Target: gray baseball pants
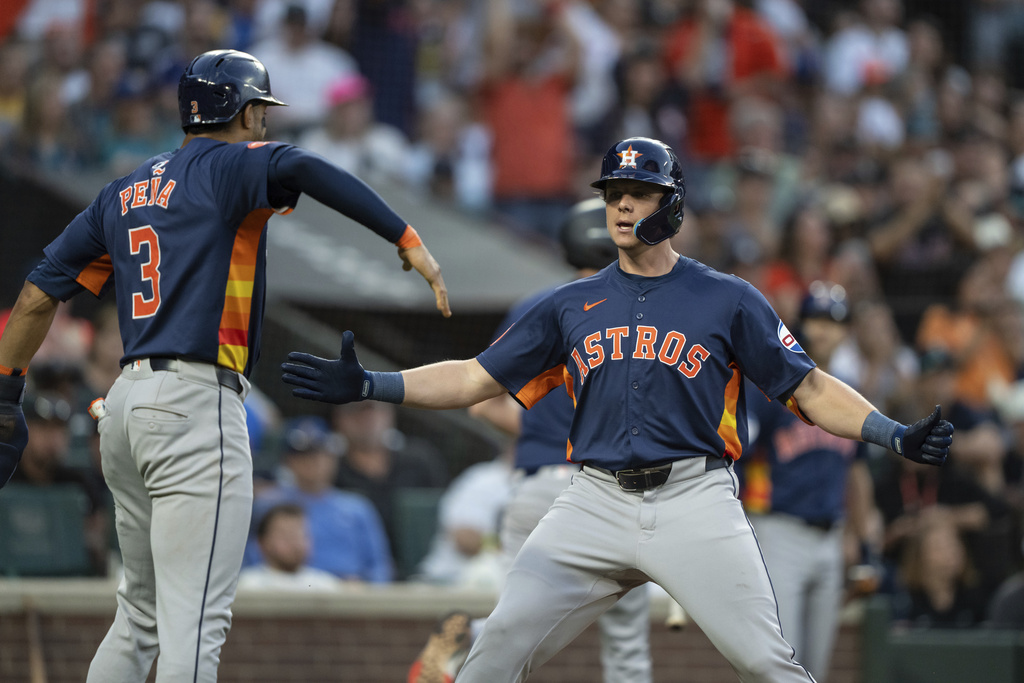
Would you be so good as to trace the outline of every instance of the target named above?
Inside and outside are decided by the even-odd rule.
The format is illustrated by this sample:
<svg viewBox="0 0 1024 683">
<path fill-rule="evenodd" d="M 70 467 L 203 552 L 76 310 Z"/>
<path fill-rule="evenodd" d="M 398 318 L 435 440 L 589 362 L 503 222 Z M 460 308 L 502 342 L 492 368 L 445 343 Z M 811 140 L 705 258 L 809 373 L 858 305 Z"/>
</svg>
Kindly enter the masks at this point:
<svg viewBox="0 0 1024 683">
<path fill-rule="evenodd" d="M 138 683 L 145 681 L 158 654 L 156 683 L 215 683 L 221 650 L 231 624 L 231 609 L 250 521 L 253 491 L 251 462 L 243 399 L 250 386 L 242 377 L 243 394 L 219 385 L 213 365 L 179 361 L 177 371 L 154 372 L 146 359 L 127 365 L 106 398 L 107 414 L 98 420 L 103 473 L 114 497 L 116 527 L 125 571 L 117 591 L 115 620 L 96 652 L 88 673 L 87 683 Z"/>
<path fill-rule="evenodd" d="M 756 539 L 736 494 L 738 485 L 731 467 L 705 471 L 704 457 L 676 462 L 666 484 L 641 492 L 623 492 L 611 476 L 584 466 L 522 547 L 509 573 L 499 601 L 474 644 L 456 680 L 460 683 L 510 683 L 521 681 L 570 642 L 629 589 L 648 580 L 658 583 L 681 605 L 733 667 L 744 683 L 810 683 L 814 678 L 793 659 L 793 649 L 783 638 L 771 585 Z"/>
<path fill-rule="evenodd" d="M 598 619 L 601 641 L 601 658 L 605 683 L 649 683 L 653 679 L 649 641 L 650 622 L 649 611 L 649 596 L 645 586 L 640 586 L 625 594 Z M 509 567 L 530 534 L 558 496 L 568 485 L 578 466 L 556 465 L 541 468 L 536 474 L 517 478 L 502 518 L 501 541 L 503 555 Z"/>
<path fill-rule="evenodd" d="M 798 517 L 779 513 L 751 515 L 750 519 L 755 529 L 765 562 L 771 573 L 774 590 L 779 604 L 779 615 L 785 637 L 795 648 L 797 655 L 820 683 L 824 683 L 827 677 L 838 624 L 844 589 L 843 529 L 841 524 L 827 531 L 810 526 Z"/>
</svg>

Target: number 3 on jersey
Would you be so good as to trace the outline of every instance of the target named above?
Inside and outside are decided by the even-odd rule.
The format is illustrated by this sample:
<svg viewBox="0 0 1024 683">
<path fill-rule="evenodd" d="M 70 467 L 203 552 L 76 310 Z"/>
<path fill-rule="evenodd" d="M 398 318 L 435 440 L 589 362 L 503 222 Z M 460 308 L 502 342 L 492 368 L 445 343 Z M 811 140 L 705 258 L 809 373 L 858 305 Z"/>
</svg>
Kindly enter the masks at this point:
<svg viewBox="0 0 1024 683">
<path fill-rule="evenodd" d="M 148 260 L 142 263 L 140 269 L 143 283 L 149 282 L 151 290 L 151 296 L 147 298 L 144 293 L 136 292 L 132 294 L 132 315 L 134 319 L 147 318 L 153 316 L 159 307 L 161 301 L 159 284 L 160 274 L 159 268 L 160 260 L 160 252 L 159 241 L 156 233 L 150 225 L 140 227 L 129 230 L 130 252 L 133 256 L 142 253 L 142 246 L 146 245 L 148 249 Z"/>
</svg>

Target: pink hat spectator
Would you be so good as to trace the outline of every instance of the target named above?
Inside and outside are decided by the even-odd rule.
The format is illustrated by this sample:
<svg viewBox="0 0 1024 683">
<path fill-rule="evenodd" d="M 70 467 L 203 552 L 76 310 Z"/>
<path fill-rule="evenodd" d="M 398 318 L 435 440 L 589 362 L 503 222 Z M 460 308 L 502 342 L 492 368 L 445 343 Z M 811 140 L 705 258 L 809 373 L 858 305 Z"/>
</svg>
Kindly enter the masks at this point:
<svg viewBox="0 0 1024 683">
<path fill-rule="evenodd" d="M 329 87 L 327 93 L 330 106 L 335 106 L 361 98 L 367 95 L 369 91 L 369 83 L 367 79 L 358 73 L 353 73 L 341 77 L 334 81 Z"/>
</svg>

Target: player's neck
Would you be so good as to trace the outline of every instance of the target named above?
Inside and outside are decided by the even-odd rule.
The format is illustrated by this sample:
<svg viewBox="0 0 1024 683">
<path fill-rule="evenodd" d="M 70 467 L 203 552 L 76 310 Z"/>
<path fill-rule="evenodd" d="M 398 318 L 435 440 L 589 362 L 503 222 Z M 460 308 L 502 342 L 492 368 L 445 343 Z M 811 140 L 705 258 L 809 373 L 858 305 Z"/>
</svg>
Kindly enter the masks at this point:
<svg viewBox="0 0 1024 683">
<path fill-rule="evenodd" d="M 655 277 L 667 274 L 674 268 L 679 259 L 680 255 L 674 251 L 669 243 L 666 241 L 653 246 L 646 245 L 628 250 L 619 248 L 619 267 L 626 273 L 648 277 Z"/>
</svg>

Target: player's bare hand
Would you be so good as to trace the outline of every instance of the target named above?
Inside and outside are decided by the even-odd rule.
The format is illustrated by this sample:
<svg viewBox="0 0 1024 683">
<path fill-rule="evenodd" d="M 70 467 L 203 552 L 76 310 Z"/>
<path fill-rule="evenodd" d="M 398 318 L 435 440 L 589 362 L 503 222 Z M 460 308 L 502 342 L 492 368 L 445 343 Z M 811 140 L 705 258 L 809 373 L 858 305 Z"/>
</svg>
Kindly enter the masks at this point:
<svg viewBox="0 0 1024 683">
<path fill-rule="evenodd" d="M 414 269 L 418 271 L 430 285 L 435 295 L 437 309 L 441 312 L 444 317 L 451 317 L 451 312 L 447 290 L 442 276 L 440 266 L 424 245 L 420 245 L 405 249 L 399 248 L 398 253 L 403 262 L 403 269 L 407 271 Z"/>
</svg>

